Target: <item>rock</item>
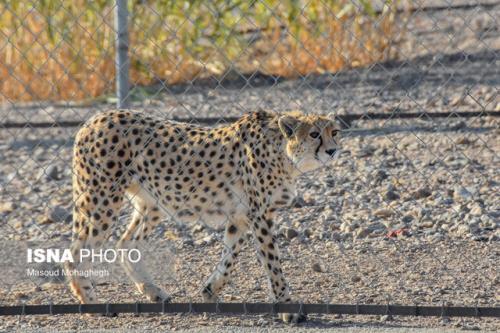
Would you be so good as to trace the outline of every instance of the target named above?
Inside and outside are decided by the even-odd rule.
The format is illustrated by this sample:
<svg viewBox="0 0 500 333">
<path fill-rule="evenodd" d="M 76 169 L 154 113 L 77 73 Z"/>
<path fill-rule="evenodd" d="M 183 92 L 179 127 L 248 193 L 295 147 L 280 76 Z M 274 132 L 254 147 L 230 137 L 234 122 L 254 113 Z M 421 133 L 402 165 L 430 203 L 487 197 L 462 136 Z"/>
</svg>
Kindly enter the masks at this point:
<svg viewBox="0 0 500 333">
<path fill-rule="evenodd" d="M 386 218 L 392 216 L 393 212 L 392 210 L 388 209 L 381 208 L 381 209 L 376 210 L 373 214 L 378 217 L 381 218 Z"/>
<path fill-rule="evenodd" d="M 473 194 L 467 189 L 461 186 L 458 186 L 454 191 L 453 195 L 455 200 L 470 200 L 473 198 Z"/>
<path fill-rule="evenodd" d="M 462 224 L 460 225 L 459 225 L 456 231 L 458 235 L 465 236 L 469 235 L 471 231 L 470 227 L 468 225 Z"/>
<path fill-rule="evenodd" d="M 456 140 L 456 144 L 465 145 L 471 144 L 473 142 L 471 141 L 466 137 L 462 137 Z"/>
<path fill-rule="evenodd" d="M 378 169 L 374 176 L 375 182 L 379 183 L 388 178 L 388 175 L 386 171 L 381 169 Z"/>
<path fill-rule="evenodd" d="M 413 221 L 414 220 L 414 216 L 413 216 L 409 214 L 406 215 L 402 217 L 402 222 L 405 223 L 409 223 Z"/>
<path fill-rule="evenodd" d="M 301 208 L 306 206 L 307 204 L 303 197 L 301 196 L 296 196 L 292 201 L 291 206 L 295 208 Z"/>
<path fill-rule="evenodd" d="M 216 237 L 213 235 L 209 235 L 205 237 L 194 242 L 194 245 L 199 246 L 206 246 L 211 245 L 216 241 Z"/>
<path fill-rule="evenodd" d="M 354 275 L 351 279 L 352 282 L 359 282 L 361 281 L 361 277 L 355 275 L 355 277 Z"/>
<path fill-rule="evenodd" d="M 427 187 L 422 187 L 420 188 L 414 192 L 413 193 L 413 198 L 419 200 L 417 199 L 422 199 L 428 197 L 432 195 L 432 191 Z"/>
<path fill-rule="evenodd" d="M 326 271 L 324 266 L 321 264 L 317 262 L 315 263 L 313 263 L 312 268 L 313 271 L 322 273 Z"/>
<path fill-rule="evenodd" d="M 309 237 L 308 238 L 312 236 L 313 234 L 312 230 L 308 228 L 304 229 L 303 233 L 305 237 Z"/>
<path fill-rule="evenodd" d="M 291 228 L 286 228 L 284 234 L 287 239 L 290 240 L 298 236 L 298 233 L 295 229 Z"/>
<path fill-rule="evenodd" d="M 399 199 L 400 197 L 396 192 L 390 189 L 386 191 L 383 196 L 386 201 L 393 201 Z"/>
<path fill-rule="evenodd" d="M 434 224 L 432 221 L 428 220 L 427 220 L 419 224 L 420 227 L 423 228 L 431 228 L 435 225 Z"/>
<path fill-rule="evenodd" d="M 205 226 L 202 224 L 197 224 L 193 229 L 193 233 L 196 234 L 202 232 L 204 229 L 205 231 Z"/>
<path fill-rule="evenodd" d="M 341 234 L 342 233 L 337 232 L 333 232 L 331 235 L 331 240 L 336 241 L 341 241 L 343 238 Z"/>
<path fill-rule="evenodd" d="M 29 298 L 30 297 L 26 294 L 22 292 L 16 292 L 15 294 L 15 298 L 19 300 L 28 300 Z"/>
<path fill-rule="evenodd" d="M 324 181 L 326 186 L 331 187 L 335 187 L 335 179 L 332 177 L 331 176 L 327 177 Z"/>
<path fill-rule="evenodd" d="M 479 326 L 471 323 L 465 323 L 462 327 L 463 330 L 468 331 L 479 331 L 482 329 Z"/>
<path fill-rule="evenodd" d="M 260 326 L 265 326 L 269 325 L 269 321 L 266 320 L 262 318 L 261 318 L 257 321 L 257 325 Z"/>
<path fill-rule="evenodd" d="M 358 230 L 357 228 L 355 235 L 357 239 L 359 239 L 366 238 L 371 232 L 371 230 L 367 228 L 359 228 Z"/>
<path fill-rule="evenodd" d="M 476 216 L 481 216 L 483 215 L 483 211 L 482 207 L 478 204 L 477 203 L 471 208 L 470 213 L 471 215 Z"/>
<path fill-rule="evenodd" d="M 365 145 L 367 146 L 363 146 L 357 153 L 357 157 L 368 157 L 372 155 L 376 151 L 376 147 L 369 145 Z"/>
<path fill-rule="evenodd" d="M 312 206 L 316 205 L 315 197 L 316 193 L 305 193 L 303 197 L 304 203 L 305 201 L 305 206 Z"/>
<path fill-rule="evenodd" d="M 380 317 L 380 320 L 384 322 L 392 321 L 393 319 L 394 318 L 390 315 L 384 315 Z"/>
<path fill-rule="evenodd" d="M 41 170 L 40 173 L 40 177 L 44 179 L 46 181 L 51 181 L 58 180 L 60 177 L 60 173 L 59 168 L 55 165 L 51 165 L 46 168 Z"/>
<path fill-rule="evenodd" d="M 42 224 L 49 223 L 70 222 L 72 219 L 72 214 L 62 206 L 55 206 L 53 207 L 48 209 Z"/>
<path fill-rule="evenodd" d="M 0 203 L 0 214 L 8 214 L 15 210 L 17 207 L 17 205 L 13 202 L 11 202 L 7 201 L 7 202 Z"/>
</svg>

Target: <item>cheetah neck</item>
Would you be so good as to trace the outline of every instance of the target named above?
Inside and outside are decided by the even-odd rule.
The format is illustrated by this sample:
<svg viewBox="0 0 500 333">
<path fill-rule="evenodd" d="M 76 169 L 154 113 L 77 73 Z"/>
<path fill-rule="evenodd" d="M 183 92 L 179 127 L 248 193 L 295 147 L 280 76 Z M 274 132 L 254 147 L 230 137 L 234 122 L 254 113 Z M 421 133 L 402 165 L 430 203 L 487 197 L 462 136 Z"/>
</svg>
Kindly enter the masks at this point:
<svg viewBox="0 0 500 333">
<path fill-rule="evenodd" d="M 292 161 L 286 153 L 286 140 L 279 129 L 278 122 L 278 114 L 264 111 L 259 111 L 243 117 L 236 125 L 237 137 L 241 138 L 243 145 L 247 147 L 251 152 L 252 158 L 260 167 L 260 162 L 269 163 L 264 169 L 278 174 L 288 182 L 294 181 L 300 174 Z"/>
</svg>

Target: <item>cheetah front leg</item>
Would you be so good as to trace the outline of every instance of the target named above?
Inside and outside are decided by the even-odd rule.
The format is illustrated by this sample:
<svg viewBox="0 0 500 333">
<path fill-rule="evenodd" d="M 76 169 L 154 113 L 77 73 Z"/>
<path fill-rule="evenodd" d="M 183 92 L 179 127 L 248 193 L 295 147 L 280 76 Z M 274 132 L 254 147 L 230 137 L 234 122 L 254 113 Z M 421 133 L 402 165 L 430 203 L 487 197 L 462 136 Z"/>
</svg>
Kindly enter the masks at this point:
<svg viewBox="0 0 500 333">
<path fill-rule="evenodd" d="M 224 238 L 224 249 L 222 254 L 222 258 L 205 284 L 202 291 L 203 300 L 206 302 L 215 302 L 218 295 L 224 286 L 226 286 L 230 279 L 235 269 L 235 260 L 243 245 L 248 227 L 246 221 L 242 220 L 230 221 L 226 227 Z"/>
<path fill-rule="evenodd" d="M 273 221 L 263 216 L 258 216 L 254 218 L 254 222 L 252 225 L 252 230 L 255 240 L 257 254 L 259 261 L 265 270 L 268 276 L 271 293 L 271 298 L 276 302 L 283 303 L 287 303 L 291 302 L 289 286 L 283 274 L 281 266 L 278 243 L 277 244 L 276 238 L 273 234 Z M 283 313 L 280 316 L 284 322 L 292 322 L 297 323 L 306 319 L 305 315 L 301 314 Z"/>
</svg>

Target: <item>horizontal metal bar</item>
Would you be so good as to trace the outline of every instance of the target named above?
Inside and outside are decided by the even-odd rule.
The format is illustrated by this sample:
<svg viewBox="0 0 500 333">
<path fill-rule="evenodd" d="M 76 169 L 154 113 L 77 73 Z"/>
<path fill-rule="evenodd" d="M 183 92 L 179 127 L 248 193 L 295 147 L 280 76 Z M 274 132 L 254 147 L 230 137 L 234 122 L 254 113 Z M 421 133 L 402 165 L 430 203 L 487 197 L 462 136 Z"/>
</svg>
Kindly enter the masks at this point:
<svg viewBox="0 0 500 333">
<path fill-rule="evenodd" d="M 372 113 L 341 115 L 336 118 L 346 127 L 350 127 L 350 123 L 354 121 L 365 120 L 377 120 L 400 119 L 420 119 L 451 118 L 465 118 L 491 116 L 492 117 L 500 117 L 500 111 L 475 111 L 453 112 L 435 112 L 429 113 L 425 112 L 419 113 L 415 113 L 399 112 L 395 111 L 390 113 Z M 59 121 L 55 122 L 0 122 L 0 129 L 5 128 L 46 128 L 69 127 L 76 127 L 80 126 L 85 122 L 79 121 Z M 235 122 L 240 117 L 215 117 L 193 118 L 175 118 L 168 118 L 171 120 L 181 122 L 190 122 L 198 124 L 211 125 L 223 124 Z"/>
<path fill-rule="evenodd" d="M 107 304 L 55 304 L 33 305 L 0 306 L 0 316 L 21 315 L 45 315 L 91 313 L 113 315 L 120 313 L 207 313 L 230 314 L 264 314 L 287 313 L 322 314 L 378 315 L 421 316 L 425 317 L 430 316 L 438 317 L 442 316 L 451 317 L 500 317 L 500 307 L 476 307 L 454 306 L 417 306 L 399 305 L 337 304 L 262 303 L 111 303 Z"/>
</svg>

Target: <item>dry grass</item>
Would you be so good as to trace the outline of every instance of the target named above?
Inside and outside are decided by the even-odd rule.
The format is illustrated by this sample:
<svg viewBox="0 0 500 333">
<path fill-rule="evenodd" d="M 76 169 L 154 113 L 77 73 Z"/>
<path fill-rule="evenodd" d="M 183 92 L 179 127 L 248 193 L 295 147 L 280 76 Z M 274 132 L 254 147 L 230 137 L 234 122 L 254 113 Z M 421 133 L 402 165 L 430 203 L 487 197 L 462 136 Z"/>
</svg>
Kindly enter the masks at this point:
<svg viewBox="0 0 500 333">
<path fill-rule="evenodd" d="M 363 8 L 354 7 L 349 0 L 314 0 L 307 2 L 288 0 L 273 0 L 250 2 L 216 0 L 191 4 L 171 0 L 167 1 L 146 1 L 130 3 L 130 37 L 131 79 L 133 84 L 146 85 L 162 80 L 170 84 L 211 76 L 223 76 L 232 69 L 245 73 L 257 71 L 278 76 L 295 77 L 312 73 L 334 72 L 347 67 L 363 66 L 390 57 L 390 47 L 395 35 L 396 15 L 389 7 L 377 15 L 365 0 Z M 112 92 L 114 87 L 114 49 L 113 8 L 105 1 L 90 2 L 82 0 L 67 2 L 60 0 L 46 0 L 32 3 L 14 0 L 0 3 L 0 27 L 3 40 L 0 49 L 0 101 L 57 100 L 85 100 Z"/>
</svg>

